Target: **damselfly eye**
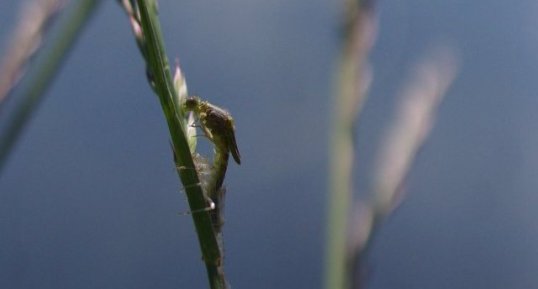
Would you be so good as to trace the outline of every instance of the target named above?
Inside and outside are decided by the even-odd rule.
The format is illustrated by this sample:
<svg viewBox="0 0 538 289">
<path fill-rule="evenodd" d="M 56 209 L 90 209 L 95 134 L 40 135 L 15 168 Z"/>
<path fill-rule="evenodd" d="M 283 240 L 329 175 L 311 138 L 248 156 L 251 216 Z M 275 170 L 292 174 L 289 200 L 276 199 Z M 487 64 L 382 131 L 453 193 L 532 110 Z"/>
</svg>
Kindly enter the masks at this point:
<svg viewBox="0 0 538 289">
<path fill-rule="evenodd" d="M 187 97 L 185 104 L 184 104 L 187 110 L 197 110 L 200 105 L 200 100 L 199 98 L 194 96 Z"/>
</svg>

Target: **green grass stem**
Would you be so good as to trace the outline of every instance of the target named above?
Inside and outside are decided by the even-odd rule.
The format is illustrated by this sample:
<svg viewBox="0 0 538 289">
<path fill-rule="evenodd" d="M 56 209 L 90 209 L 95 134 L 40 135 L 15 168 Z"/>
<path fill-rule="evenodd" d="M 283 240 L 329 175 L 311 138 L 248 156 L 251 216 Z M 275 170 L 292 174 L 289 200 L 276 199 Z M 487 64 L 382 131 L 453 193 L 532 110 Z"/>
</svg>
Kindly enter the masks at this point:
<svg viewBox="0 0 538 289">
<path fill-rule="evenodd" d="M 333 95 L 333 107 L 330 132 L 329 153 L 329 186 L 326 237 L 325 268 L 325 280 L 324 289 L 344 289 L 350 287 L 350 278 L 347 263 L 348 258 L 347 253 L 348 218 L 350 217 L 350 206 L 352 202 L 352 174 L 354 155 L 354 145 L 353 134 L 354 124 L 361 109 L 365 98 L 365 93 L 363 74 L 364 64 L 369 47 L 368 33 L 371 33 L 366 25 L 369 17 L 357 0 L 347 0 L 345 9 L 344 38 L 341 52 L 337 65 L 337 78 L 335 82 L 335 91 Z"/>
<path fill-rule="evenodd" d="M 157 9 L 155 1 L 149 0 L 137 0 L 138 8 L 140 12 L 140 20 L 143 32 L 148 69 L 152 74 L 153 87 L 159 98 L 168 126 L 177 160 L 177 167 L 195 168 L 186 136 L 183 130 L 183 119 L 178 117 L 180 108 L 174 102 L 176 92 L 174 88 L 169 66 L 164 47 L 163 39 L 157 14 Z M 213 229 L 209 212 L 201 210 L 207 205 L 200 185 L 196 185 L 200 182 L 196 170 L 191 169 L 178 170 L 181 181 L 185 189 L 191 211 L 196 212 L 192 215 L 208 276 L 211 289 L 219 289 L 228 288 L 222 268 L 222 258 L 217 237 Z"/>
</svg>

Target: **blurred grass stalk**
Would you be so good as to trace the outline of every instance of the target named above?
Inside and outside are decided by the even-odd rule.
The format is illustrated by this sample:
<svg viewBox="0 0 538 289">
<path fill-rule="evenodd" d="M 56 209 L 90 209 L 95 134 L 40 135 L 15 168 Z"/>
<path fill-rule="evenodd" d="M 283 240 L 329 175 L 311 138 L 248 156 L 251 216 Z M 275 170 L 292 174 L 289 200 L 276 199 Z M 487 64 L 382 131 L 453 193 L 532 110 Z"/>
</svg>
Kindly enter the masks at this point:
<svg viewBox="0 0 538 289">
<path fill-rule="evenodd" d="M 58 13 L 64 5 L 67 0 L 34 0 L 33 2 L 24 2 L 19 16 L 19 20 L 8 43 L 7 49 L 2 58 L 0 66 L 0 103 L 3 103 L 9 93 L 19 80 L 27 64 L 40 46 L 43 38 L 46 34 L 52 23 L 57 17 Z"/>
<path fill-rule="evenodd" d="M 186 193 L 191 212 L 197 212 L 191 214 L 193 219 L 207 272 L 211 289 L 221 289 L 228 288 L 223 269 L 223 262 L 222 251 L 212 224 L 209 211 L 204 209 L 207 205 L 200 185 L 200 181 L 192 158 L 190 145 L 185 132 L 187 126 L 182 107 L 182 103 L 179 99 L 180 93 L 187 93 L 186 89 L 182 92 L 174 87 L 168 61 L 164 47 L 164 43 L 158 17 L 157 4 L 155 0 L 119 0 L 129 17 L 137 43 L 146 62 L 146 73 L 151 86 L 159 98 L 170 132 L 177 167 L 182 169 L 177 170 Z M 182 79 L 178 81 L 185 84 L 183 77 L 177 74 L 175 75 Z"/>
<path fill-rule="evenodd" d="M 353 130 L 356 119 L 362 107 L 371 75 L 367 69 L 366 61 L 368 53 L 373 43 L 376 29 L 376 22 L 371 1 L 345 0 L 345 17 L 342 49 L 337 66 L 338 71 L 333 98 L 332 119 L 330 140 L 329 163 L 329 188 L 326 236 L 325 269 L 325 289 L 338 289 L 349 288 L 346 264 L 347 257 L 346 242 L 350 205 L 352 201 L 351 174 L 354 157 L 354 151 Z"/>
<path fill-rule="evenodd" d="M 101 0 L 77 0 L 66 14 L 56 32 L 53 39 L 47 41 L 47 45 L 41 45 L 44 35 L 53 20 L 64 5 L 65 0 L 35 0 L 26 6 L 16 27 L 9 47 L 4 55 L 2 65 L 0 69 L 0 113 L 2 117 L 2 127 L 0 131 L 0 170 L 4 167 L 7 158 L 25 125 L 37 107 L 45 92 L 51 84 L 62 63 L 86 24 Z M 29 73 L 23 73 L 28 62 L 37 53 L 40 59 Z M 5 103 L 8 98 L 13 98 L 14 104 L 7 110 Z"/>
<path fill-rule="evenodd" d="M 334 96 L 333 112 L 330 141 L 329 201 L 327 229 L 327 245 L 325 261 L 325 289 L 363 288 L 364 284 L 363 263 L 371 244 L 374 235 L 382 222 L 397 206 L 402 198 L 402 188 L 411 166 L 433 123 L 436 109 L 443 95 L 455 76 L 457 59 L 447 50 L 440 50 L 435 54 L 423 61 L 418 70 L 416 77 L 402 95 L 403 100 L 397 116 L 383 143 L 375 176 L 372 202 L 359 202 L 350 215 L 353 202 L 352 175 L 354 156 L 353 135 L 354 125 L 363 104 L 371 75 L 367 65 L 367 56 L 373 43 L 376 30 L 376 19 L 373 9 L 374 1 L 347 0 L 344 41 L 339 61 L 338 72 Z"/>
<path fill-rule="evenodd" d="M 409 81 L 399 97 L 401 101 L 395 119 L 386 134 L 378 158 L 377 168 L 374 174 L 374 198 L 375 210 L 380 218 L 391 212 L 403 197 L 403 185 L 416 156 L 422 147 L 434 124 L 438 106 L 456 75 L 458 60 L 452 51 L 445 47 L 439 47 L 428 54 L 416 67 L 414 79 Z"/>
<path fill-rule="evenodd" d="M 399 97 L 401 101 L 396 116 L 388 130 L 381 144 L 381 148 L 377 158 L 377 166 L 374 172 L 372 202 L 358 202 L 354 209 L 354 216 L 351 220 L 347 251 L 348 259 L 347 264 L 351 288 L 357 289 L 365 287 L 365 260 L 370 248 L 373 238 L 383 221 L 398 207 L 404 196 L 404 186 L 412 165 L 424 143 L 434 123 L 437 109 L 442 99 L 453 80 L 456 74 L 458 60 L 451 51 L 445 47 L 441 47 L 433 51 L 418 64 L 413 80 L 409 81 Z"/>
</svg>

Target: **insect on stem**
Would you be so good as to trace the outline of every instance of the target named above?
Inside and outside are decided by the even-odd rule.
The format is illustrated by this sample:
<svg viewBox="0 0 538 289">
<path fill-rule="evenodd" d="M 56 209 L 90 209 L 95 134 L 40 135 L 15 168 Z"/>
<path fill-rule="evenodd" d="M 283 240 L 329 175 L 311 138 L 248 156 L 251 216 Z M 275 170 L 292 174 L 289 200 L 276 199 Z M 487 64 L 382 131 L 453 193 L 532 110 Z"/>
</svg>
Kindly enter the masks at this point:
<svg viewBox="0 0 538 289">
<path fill-rule="evenodd" d="M 187 111 L 192 111 L 196 116 L 204 133 L 215 146 L 218 149 L 225 153 L 231 153 L 236 163 L 240 165 L 240 154 L 236 143 L 234 121 L 230 113 L 223 109 L 206 101 L 202 101 L 199 97 L 193 96 L 187 98 L 184 105 Z"/>
</svg>

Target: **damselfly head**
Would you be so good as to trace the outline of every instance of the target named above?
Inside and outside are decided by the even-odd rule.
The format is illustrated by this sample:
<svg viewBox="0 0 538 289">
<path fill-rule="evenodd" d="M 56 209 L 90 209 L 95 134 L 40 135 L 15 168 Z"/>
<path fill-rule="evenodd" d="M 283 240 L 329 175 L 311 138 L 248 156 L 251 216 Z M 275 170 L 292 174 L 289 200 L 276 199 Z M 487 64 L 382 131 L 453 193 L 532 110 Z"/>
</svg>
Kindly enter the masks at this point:
<svg viewBox="0 0 538 289">
<path fill-rule="evenodd" d="M 199 97 L 194 96 L 191 96 L 187 97 L 184 104 L 186 109 L 186 110 L 198 112 L 199 108 L 201 101 Z"/>
</svg>

